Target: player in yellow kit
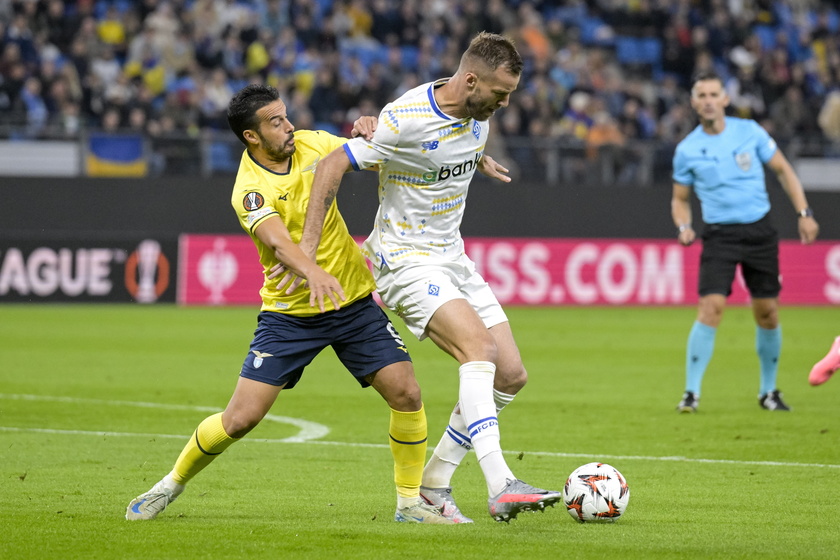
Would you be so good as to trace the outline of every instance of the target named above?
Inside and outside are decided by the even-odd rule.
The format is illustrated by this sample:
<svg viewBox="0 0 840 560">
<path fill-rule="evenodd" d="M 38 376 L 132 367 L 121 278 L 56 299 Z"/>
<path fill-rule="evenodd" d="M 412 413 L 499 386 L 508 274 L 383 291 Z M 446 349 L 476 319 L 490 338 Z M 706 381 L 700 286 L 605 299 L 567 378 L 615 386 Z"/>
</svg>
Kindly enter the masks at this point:
<svg viewBox="0 0 840 560">
<path fill-rule="evenodd" d="M 277 279 L 266 278 L 260 293 L 263 301 L 255 334 L 232 397 L 225 410 L 202 421 L 176 461 L 173 470 L 149 490 L 132 501 L 125 512 L 127 520 L 152 520 L 183 492 L 186 483 L 227 448 L 254 428 L 266 415 L 282 389 L 292 389 L 311 360 L 329 345 L 362 387 L 374 386 L 391 408 L 389 432 L 397 491 L 396 521 L 441 524 L 453 523 L 418 497 L 426 451 L 427 423 L 408 351 L 386 315 L 372 299 L 373 281 L 357 243 L 352 239 L 335 204 L 328 209 L 315 263 L 298 248 L 317 162 L 346 141 L 325 132 L 295 131 L 276 88 L 252 83 L 232 98 L 228 111 L 229 125 L 245 146 L 232 195 L 232 203 L 242 226 L 255 242 L 266 276 L 270 268 L 282 262 L 287 272 Z M 306 289 L 288 290 L 287 285 L 296 278 L 305 278 Z M 313 298 L 312 288 L 327 296 Z"/>
</svg>

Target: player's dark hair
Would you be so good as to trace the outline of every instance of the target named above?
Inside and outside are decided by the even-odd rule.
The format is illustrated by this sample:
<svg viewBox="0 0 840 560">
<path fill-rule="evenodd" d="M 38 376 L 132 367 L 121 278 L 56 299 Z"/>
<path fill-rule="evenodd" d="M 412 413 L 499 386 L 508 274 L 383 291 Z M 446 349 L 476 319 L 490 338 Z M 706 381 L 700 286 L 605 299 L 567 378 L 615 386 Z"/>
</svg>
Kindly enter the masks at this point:
<svg viewBox="0 0 840 560">
<path fill-rule="evenodd" d="M 250 84 L 234 95 L 229 104 L 227 114 L 228 123 L 231 129 L 247 148 L 248 143 L 244 136 L 244 130 L 257 130 L 259 126 L 259 119 L 256 114 L 261 108 L 279 99 L 280 95 L 276 88 L 268 85 L 258 84 Z"/>
<path fill-rule="evenodd" d="M 483 31 L 472 39 L 468 48 L 462 56 L 461 63 L 479 61 L 493 71 L 502 66 L 506 67 L 510 73 L 517 76 L 521 74 L 523 67 L 523 59 L 516 49 L 512 41 L 500 35 Z"/>
<path fill-rule="evenodd" d="M 696 73 L 692 76 L 691 83 L 691 90 L 698 82 L 702 81 L 715 80 L 719 82 L 723 85 L 723 80 L 719 74 L 712 70 L 701 70 Z"/>
</svg>

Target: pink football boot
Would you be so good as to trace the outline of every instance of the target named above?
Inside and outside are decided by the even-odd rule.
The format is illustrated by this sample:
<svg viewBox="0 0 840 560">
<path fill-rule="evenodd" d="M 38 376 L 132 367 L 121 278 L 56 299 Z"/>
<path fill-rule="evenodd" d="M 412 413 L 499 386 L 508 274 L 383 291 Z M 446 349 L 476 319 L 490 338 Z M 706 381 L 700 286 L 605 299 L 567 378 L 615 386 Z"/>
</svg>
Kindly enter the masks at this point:
<svg viewBox="0 0 840 560">
<path fill-rule="evenodd" d="M 826 356 L 814 365 L 809 376 L 809 383 L 814 386 L 824 383 L 828 380 L 837 369 L 840 369 L 840 335 L 835 340 Z"/>
</svg>

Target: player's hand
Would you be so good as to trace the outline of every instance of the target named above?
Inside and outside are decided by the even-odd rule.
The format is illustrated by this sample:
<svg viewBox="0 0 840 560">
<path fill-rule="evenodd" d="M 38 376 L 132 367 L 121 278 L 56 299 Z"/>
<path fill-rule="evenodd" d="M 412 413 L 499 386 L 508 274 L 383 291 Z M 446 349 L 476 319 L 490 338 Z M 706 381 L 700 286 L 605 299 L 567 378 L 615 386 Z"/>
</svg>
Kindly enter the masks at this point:
<svg viewBox="0 0 840 560">
<path fill-rule="evenodd" d="M 503 182 L 511 182 L 511 178 L 504 174 L 509 173 L 509 170 L 498 163 L 491 157 L 487 155 L 484 155 L 479 162 L 478 169 L 481 173 L 488 177 L 500 180 Z"/>
<path fill-rule="evenodd" d="M 279 277 L 288 272 L 287 275 L 279 280 L 276 289 L 279 291 L 286 287 L 286 295 L 293 293 L 298 287 L 305 283 L 305 279 L 297 275 L 286 267 L 282 262 L 279 262 L 271 267 L 267 276 L 268 279 L 274 279 Z"/>
<path fill-rule="evenodd" d="M 367 140 L 371 140 L 373 138 L 373 134 L 377 127 L 378 122 L 378 118 L 374 116 L 362 116 L 355 121 L 351 133 L 351 138 L 362 137 Z"/>
<path fill-rule="evenodd" d="M 690 246 L 694 242 L 696 238 L 696 234 L 692 227 L 688 226 L 687 228 L 679 232 L 678 236 L 678 240 L 681 245 L 686 246 Z"/>
<path fill-rule="evenodd" d="M 310 307 L 317 305 L 322 314 L 325 310 L 325 302 L 327 298 L 332 302 L 335 310 L 340 309 L 340 302 L 347 300 L 342 287 L 337 279 L 319 267 L 316 266 L 310 271 L 309 276 L 306 280 L 306 284 L 310 290 Z"/>
<path fill-rule="evenodd" d="M 800 217 L 798 220 L 798 227 L 801 243 L 806 244 L 812 244 L 816 239 L 819 232 L 819 225 L 813 217 L 809 216 L 810 217 Z"/>
<path fill-rule="evenodd" d="M 282 275 L 287 269 L 282 262 L 278 262 L 277 264 L 273 266 L 269 269 L 269 273 L 267 276 L 268 279 L 274 279 Z"/>
</svg>

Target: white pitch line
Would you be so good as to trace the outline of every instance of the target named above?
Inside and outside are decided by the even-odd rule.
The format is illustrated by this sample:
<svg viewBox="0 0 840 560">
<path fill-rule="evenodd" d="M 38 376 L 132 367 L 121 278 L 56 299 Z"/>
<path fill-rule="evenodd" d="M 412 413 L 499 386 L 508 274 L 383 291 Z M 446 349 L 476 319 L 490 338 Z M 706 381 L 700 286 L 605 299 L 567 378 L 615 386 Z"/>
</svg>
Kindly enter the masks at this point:
<svg viewBox="0 0 840 560">
<path fill-rule="evenodd" d="M 797 463 L 773 461 L 754 461 L 715 459 L 693 458 L 677 456 L 658 456 L 614 455 L 534 451 L 508 451 L 502 452 L 509 455 L 532 455 L 562 458 L 581 458 L 591 460 L 629 460 L 719 464 L 808 468 L 817 468 L 840 469 L 840 465 L 834 464 L 806 463 Z M 136 433 L 97 431 L 67 430 L 36 428 L 24 428 L 0 426 L 0 432 L 35 433 L 66 435 L 74 435 L 122 437 L 141 437 L 153 439 L 187 439 L 187 435 Z M 302 440 L 295 438 L 274 439 L 258 438 L 246 438 L 245 442 L 266 443 L 303 443 L 307 444 L 386 449 L 391 447 L 387 444 L 309 440 Z"/>
<path fill-rule="evenodd" d="M 61 435 L 75 435 L 105 437 L 139 437 L 153 439 L 180 439 L 185 440 L 189 438 L 190 434 L 161 434 L 126 432 L 98 431 L 70 430 L 39 428 L 28 428 L 0 426 L 0 432 L 29 433 L 37 433 Z M 302 443 L 341 446 L 377 448 L 390 448 L 389 444 L 320 441 L 312 440 L 305 440 L 295 437 L 278 439 L 262 438 L 248 438 L 242 441 L 261 443 Z"/>
<path fill-rule="evenodd" d="M 60 402 L 74 404 L 80 404 L 114 406 L 131 406 L 135 407 L 211 412 L 220 412 L 219 408 L 215 407 L 167 404 L 143 402 L 93 399 L 86 398 L 64 397 L 18 394 L 0 394 L 0 399 L 55 402 Z M 302 442 L 321 438 L 327 435 L 330 431 L 328 427 L 321 424 L 297 418 L 266 414 L 264 419 L 273 422 L 293 425 L 299 428 L 299 434 L 275 441 L 282 442 Z M 162 435 L 159 437 L 183 437 Z M 88 432 L 92 433 L 105 433 L 103 432 Z"/>
<path fill-rule="evenodd" d="M 678 456 L 656 456 L 618 455 L 533 451 L 508 451 L 502 452 L 509 455 L 531 455 L 562 458 L 579 458 L 591 460 L 628 460 L 717 464 L 807 468 L 840 469 L 840 464 L 805 463 L 694 458 Z M 329 428 L 320 424 L 296 418 L 266 415 L 267 420 L 295 425 L 301 427 L 301 432 L 296 436 L 280 439 L 248 438 L 244 441 L 259 443 L 299 443 L 366 448 L 390 448 L 388 444 L 323 441 L 317 439 L 329 433 Z M 219 408 L 187 405 L 174 405 L 129 401 L 115 401 L 66 397 L 4 394 L 0 393 L 0 399 L 62 402 L 78 404 L 101 404 L 113 406 L 131 406 L 166 409 L 216 412 Z M 189 434 L 160 434 L 100 431 L 66 430 L 39 428 L 27 428 L 0 426 L 0 432 L 31 433 L 39 433 L 63 435 L 78 435 L 104 437 L 136 437 L 170 439 L 185 439 Z"/>
</svg>

